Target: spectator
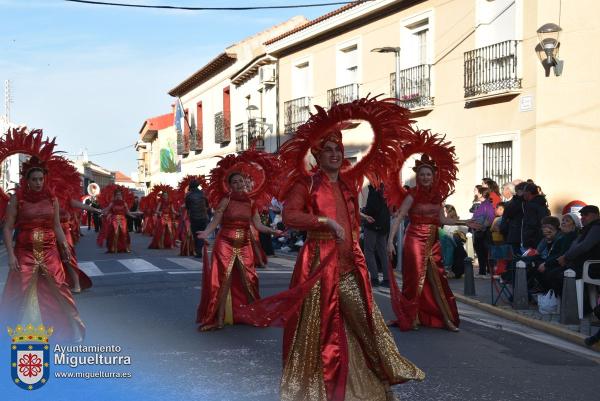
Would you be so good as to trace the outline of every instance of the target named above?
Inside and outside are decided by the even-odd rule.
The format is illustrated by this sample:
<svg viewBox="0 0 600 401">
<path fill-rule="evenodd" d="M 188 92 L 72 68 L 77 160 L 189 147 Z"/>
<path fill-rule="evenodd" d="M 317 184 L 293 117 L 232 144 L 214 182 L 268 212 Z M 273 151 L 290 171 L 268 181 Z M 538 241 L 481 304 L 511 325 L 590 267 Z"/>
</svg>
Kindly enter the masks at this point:
<svg viewBox="0 0 600 401">
<path fill-rule="evenodd" d="M 503 185 L 501 194 L 504 202 L 509 202 L 513 197 L 516 193 L 515 185 L 512 183 L 507 183 Z"/>
<path fill-rule="evenodd" d="M 593 205 L 586 205 L 579 212 L 581 216 L 581 222 L 583 227 L 578 236 L 564 255 L 558 258 L 558 263 L 563 267 L 569 267 L 575 270 L 578 279 L 582 277 L 583 263 L 587 260 L 600 260 L 600 213 L 598 207 Z M 600 278 L 600 269 L 594 269 L 592 265 L 589 273 L 591 278 Z"/>
<path fill-rule="evenodd" d="M 560 265 L 558 260 L 569 248 L 578 235 L 578 231 L 581 226 L 580 218 L 574 213 L 562 215 L 560 223 L 560 232 L 544 260 L 537 266 L 534 275 L 540 290 L 544 292 L 552 290 L 559 296 L 562 292 L 562 285 L 565 268 Z M 547 217 L 542 220 L 542 229 L 545 237 L 542 242 L 547 242 L 549 237 L 548 230 L 552 231 L 556 224 L 553 217 Z M 544 255 L 542 247 L 538 245 L 538 252 L 542 251 L 542 256 Z"/>
<path fill-rule="evenodd" d="M 472 220 L 481 226 L 473 232 L 473 237 L 474 242 L 473 245 L 477 256 L 479 267 L 479 275 L 486 275 L 488 272 L 488 261 L 490 241 L 491 239 L 490 232 L 490 228 L 495 216 L 494 208 L 490 199 L 490 189 L 479 185 L 475 188 L 476 199 L 479 203 L 479 205 L 473 214 Z"/>
<path fill-rule="evenodd" d="M 488 188 L 490 191 L 490 200 L 492 203 L 495 209 L 499 202 L 500 203 L 502 199 L 501 198 L 498 185 L 495 181 L 490 178 L 484 178 L 483 177 L 481 186 Z"/>
<path fill-rule="evenodd" d="M 515 186 L 515 194 L 511 200 L 505 204 L 503 216 L 500 227 L 500 230 L 505 238 L 505 242 L 512 247 L 513 255 L 517 256 L 521 255 L 521 245 L 522 243 L 521 234 L 523 215 L 523 205 L 524 201 L 523 196 L 523 191 L 526 185 L 526 183 L 521 182 Z"/>
<path fill-rule="evenodd" d="M 504 235 L 501 231 L 501 227 L 505 206 L 505 202 L 500 202 L 495 209 L 495 218 L 490 229 L 492 242 L 490 250 L 490 259 L 495 261 L 495 270 L 494 274 L 503 274 L 507 269 L 507 262 L 512 259 L 512 249 L 510 245 L 506 244 Z"/>
<path fill-rule="evenodd" d="M 524 188 L 523 193 L 524 202 L 523 206 L 522 239 L 522 247 L 525 249 L 533 248 L 535 249 L 543 237 L 542 233 L 541 224 L 542 219 L 550 214 L 545 196 L 539 193 L 539 187 L 534 183 L 527 183 Z"/>
<path fill-rule="evenodd" d="M 458 278 L 464 273 L 464 259 L 463 252 L 460 252 L 460 248 L 464 249 L 463 244 L 466 240 L 466 234 L 469 230 L 464 226 L 450 225 L 444 225 L 439 231 L 439 237 L 442 248 L 442 258 L 446 270 L 452 272 L 448 274 L 450 278 L 454 275 L 454 277 Z M 458 220 L 460 219 L 454 206 L 450 205 L 445 205 L 444 207 L 447 218 Z M 459 266 L 462 270 L 457 271 L 455 266 Z"/>
<path fill-rule="evenodd" d="M 199 184 L 196 180 L 192 180 L 188 187 L 189 190 L 185 197 L 185 206 L 188 212 L 192 232 L 195 233 L 206 230 L 208 222 L 208 202 L 204 195 L 203 191 L 199 189 Z M 196 236 L 194 236 L 195 244 L 196 258 L 201 258 L 204 241 Z"/>
<path fill-rule="evenodd" d="M 379 188 L 375 188 L 372 184 L 368 186 L 368 195 L 366 204 L 361 214 L 365 221 L 364 226 L 364 251 L 365 257 L 370 274 L 372 286 L 375 287 L 379 286 L 379 270 L 377 260 L 379 260 L 381 269 L 383 274 L 383 282 L 380 284 L 384 287 L 389 287 L 387 247 L 388 238 L 390 227 L 390 214 L 383 193 L 383 183 Z"/>
<path fill-rule="evenodd" d="M 527 274 L 528 276 L 528 288 L 532 293 L 543 292 L 553 289 L 556 294 L 560 295 L 560 291 L 559 286 L 562 287 L 562 269 L 552 269 L 548 268 L 568 249 L 560 233 L 560 227 L 561 221 L 557 218 L 552 216 L 548 216 L 543 218 L 541 223 L 543 236 L 542 240 L 538 244 L 535 252 L 529 252 L 532 254 L 522 258 L 528 266 Z"/>
</svg>

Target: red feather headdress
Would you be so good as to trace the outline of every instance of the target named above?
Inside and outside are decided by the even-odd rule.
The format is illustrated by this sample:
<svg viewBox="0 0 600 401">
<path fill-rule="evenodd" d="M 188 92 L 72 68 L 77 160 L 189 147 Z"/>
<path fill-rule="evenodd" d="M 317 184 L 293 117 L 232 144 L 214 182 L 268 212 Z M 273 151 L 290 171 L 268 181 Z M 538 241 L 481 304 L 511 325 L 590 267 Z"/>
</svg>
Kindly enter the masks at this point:
<svg viewBox="0 0 600 401">
<path fill-rule="evenodd" d="M 324 140 L 344 127 L 342 126 L 351 120 L 364 120 L 370 124 L 373 132 L 373 141 L 368 151 L 362 159 L 353 166 L 343 167 L 341 172 L 344 179 L 358 190 L 362 185 L 363 176 L 373 183 L 378 183 L 385 178 L 387 169 L 394 169 L 403 160 L 402 147 L 411 141 L 414 136 L 408 110 L 396 104 L 393 99 L 380 100 L 376 97 L 372 98 L 366 97 L 354 101 L 350 103 L 335 104 L 328 110 L 315 106 L 317 113 L 312 115 L 307 122 L 299 127 L 293 137 L 282 145 L 280 155 L 282 176 L 279 196 L 282 200 L 291 187 L 298 180 L 309 176 L 305 159 L 310 149 L 318 150 Z"/>
<path fill-rule="evenodd" d="M 54 139 L 51 141 L 43 138 L 43 131 L 40 129 L 35 129 L 28 132 L 26 127 L 19 128 L 10 128 L 4 137 L 0 139 L 0 163 L 15 154 L 25 154 L 31 156 L 30 162 L 23 163 L 21 174 L 20 184 L 22 185 L 28 170 L 32 168 L 40 168 L 48 173 L 48 161 L 54 157 L 57 157 L 54 151 L 56 144 Z M 0 187 L 0 220 L 4 219 L 7 205 L 10 197 Z"/>
<path fill-rule="evenodd" d="M 216 167 L 211 170 L 207 185 L 202 187 L 207 191 L 207 198 L 211 207 L 216 207 L 223 198 L 229 195 L 230 191 L 228 180 L 231 175 L 235 173 L 239 173 L 252 183 L 252 187 L 248 190 L 247 195 L 253 202 L 255 210 L 262 210 L 270 204 L 272 198 L 276 195 L 278 187 L 278 182 L 276 178 L 276 172 L 280 171 L 278 160 L 275 155 L 255 150 L 253 147 L 237 155 L 234 154 L 228 155 L 218 162 Z"/>
<path fill-rule="evenodd" d="M 204 189 L 203 183 L 204 185 L 206 182 L 203 176 L 199 175 L 188 175 L 181 179 L 181 180 L 178 185 L 177 191 L 181 197 L 184 197 L 187 192 L 189 188 L 189 184 L 193 181 L 196 181 L 199 185 L 200 188 Z"/>
<path fill-rule="evenodd" d="M 442 202 L 444 200 L 454 192 L 455 183 L 458 170 L 458 162 L 455 153 L 455 149 L 450 142 L 445 140 L 445 136 L 439 134 L 435 134 L 428 130 L 420 130 L 415 133 L 413 141 L 403 147 L 403 153 L 406 158 L 414 154 L 423 154 L 421 160 L 417 160 L 413 169 L 416 173 L 422 167 L 429 166 L 434 173 L 434 179 L 432 191 Z M 402 203 L 408 193 L 402 186 L 402 182 L 401 173 L 402 165 L 398 165 L 395 169 L 389 171 L 389 174 L 385 181 L 386 188 L 385 192 L 386 200 L 391 207 L 399 207 Z"/>
<path fill-rule="evenodd" d="M 122 194 L 124 202 L 126 203 L 129 208 L 131 208 L 133 204 L 135 196 L 132 191 L 128 188 L 121 185 L 115 184 L 110 184 L 103 188 L 97 198 L 98 202 L 102 208 L 106 208 L 113 200 L 115 191 L 120 190 Z"/>
</svg>

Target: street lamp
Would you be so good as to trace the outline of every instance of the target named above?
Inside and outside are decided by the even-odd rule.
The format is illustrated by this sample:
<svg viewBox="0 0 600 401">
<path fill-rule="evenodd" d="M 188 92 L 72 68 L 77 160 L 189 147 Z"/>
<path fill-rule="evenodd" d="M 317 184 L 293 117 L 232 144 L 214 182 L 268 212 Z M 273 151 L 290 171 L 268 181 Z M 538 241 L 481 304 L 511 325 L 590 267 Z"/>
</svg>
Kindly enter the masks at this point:
<svg viewBox="0 0 600 401">
<path fill-rule="evenodd" d="M 559 37 L 562 28 L 556 24 L 552 23 L 547 23 L 538 28 L 537 33 L 539 40 L 536 50 L 544 68 L 546 77 L 548 77 L 552 67 L 554 70 L 555 76 L 561 76 L 563 65 L 563 61 L 558 59 L 558 55 L 560 46 Z"/>
<path fill-rule="evenodd" d="M 372 49 L 371 52 L 384 53 L 395 53 L 395 60 L 396 64 L 395 69 L 395 91 L 394 96 L 399 102 L 400 96 L 400 73 L 401 69 L 400 62 L 400 55 L 401 47 L 392 47 L 386 46 L 388 47 L 384 47 L 376 48 Z"/>
</svg>

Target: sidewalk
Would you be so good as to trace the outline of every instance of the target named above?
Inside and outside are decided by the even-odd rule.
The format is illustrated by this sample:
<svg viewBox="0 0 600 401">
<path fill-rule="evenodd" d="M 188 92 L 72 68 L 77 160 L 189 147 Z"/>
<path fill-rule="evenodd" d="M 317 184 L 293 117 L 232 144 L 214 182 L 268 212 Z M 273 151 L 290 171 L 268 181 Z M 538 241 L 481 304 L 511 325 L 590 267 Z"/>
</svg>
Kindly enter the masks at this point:
<svg viewBox="0 0 600 401">
<path fill-rule="evenodd" d="M 559 322 L 560 318 L 560 314 L 544 315 L 538 312 L 537 305 L 530 305 L 529 309 L 521 310 L 513 309 L 511 304 L 505 299 L 501 297 L 496 305 L 492 305 L 491 294 L 491 278 L 487 277 L 475 277 L 475 296 L 464 296 L 464 278 L 459 279 L 449 279 L 449 284 L 458 301 L 473 306 L 490 313 L 518 322 L 547 333 L 564 339 L 579 345 L 585 346 L 584 339 L 590 335 L 596 332 L 599 328 L 593 323 L 591 315 L 586 316 L 581 320 L 579 325 L 564 325 Z M 593 348 L 600 352 L 600 347 L 597 343 Z M 496 291 L 494 298 L 498 297 Z"/>
</svg>

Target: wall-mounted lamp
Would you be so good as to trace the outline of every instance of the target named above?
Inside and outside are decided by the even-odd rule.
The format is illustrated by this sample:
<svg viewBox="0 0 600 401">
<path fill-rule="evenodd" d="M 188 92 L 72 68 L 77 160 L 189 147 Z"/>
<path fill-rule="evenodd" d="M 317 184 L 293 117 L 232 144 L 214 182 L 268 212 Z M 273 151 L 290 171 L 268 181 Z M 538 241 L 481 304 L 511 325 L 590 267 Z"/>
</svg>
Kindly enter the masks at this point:
<svg viewBox="0 0 600 401">
<path fill-rule="evenodd" d="M 554 69 L 555 76 L 560 76 L 562 72 L 564 62 L 558 59 L 560 45 L 559 38 L 560 32 L 562 28 L 556 24 L 552 23 L 546 23 L 537 30 L 539 41 L 535 49 L 545 70 L 545 75 L 547 78 L 550 74 L 550 69 Z"/>
<path fill-rule="evenodd" d="M 247 116 L 248 116 L 248 120 L 253 120 L 255 117 L 255 113 L 259 110 L 257 106 L 249 104 L 246 108 Z"/>
</svg>

